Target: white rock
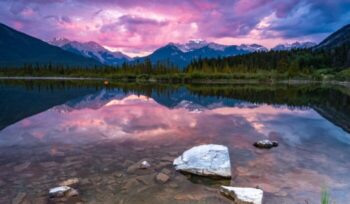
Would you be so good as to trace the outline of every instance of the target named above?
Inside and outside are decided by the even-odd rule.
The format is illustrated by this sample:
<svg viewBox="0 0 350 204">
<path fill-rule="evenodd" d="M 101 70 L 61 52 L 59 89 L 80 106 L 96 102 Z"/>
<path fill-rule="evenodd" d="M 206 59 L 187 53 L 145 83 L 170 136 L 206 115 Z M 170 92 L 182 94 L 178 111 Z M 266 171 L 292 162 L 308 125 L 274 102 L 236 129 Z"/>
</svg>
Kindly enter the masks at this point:
<svg viewBox="0 0 350 204">
<path fill-rule="evenodd" d="M 67 186 L 58 186 L 60 187 L 55 187 L 50 189 L 49 192 L 49 196 L 52 197 L 64 197 L 65 193 L 66 193 L 72 189 L 71 187 Z"/>
<path fill-rule="evenodd" d="M 49 191 L 49 197 L 52 198 L 60 198 L 64 197 L 69 198 L 74 196 L 78 196 L 79 195 L 78 191 L 73 188 L 72 188 L 68 186 L 58 186 L 60 187 L 51 188 Z"/>
<path fill-rule="evenodd" d="M 145 160 L 146 161 L 142 161 L 140 165 L 140 168 L 143 169 L 147 169 L 151 167 L 150 163 L 149 162 Z"/>
<path fill-rule="evenodd" d="M 219 176 L 229 178 L 231 177 L 231 167 L 229 153 L 227 147 L 222 145 L 208 144 L 210 145 L 202 145 L 194 147 L 186 151 L 180 156 L 174 160 L 173 164 L 176 170 L 182 171 L 204 176 Z"/>
<path fill-rule="evenodd" d="M 229 197 L 234 201 L 234 204 L 262 204 L 263 196 L 263 191 L 259 189 L 253 188 L 245 188 L 226 186 L 221 186 L 220 192 Z"/>
</svg>

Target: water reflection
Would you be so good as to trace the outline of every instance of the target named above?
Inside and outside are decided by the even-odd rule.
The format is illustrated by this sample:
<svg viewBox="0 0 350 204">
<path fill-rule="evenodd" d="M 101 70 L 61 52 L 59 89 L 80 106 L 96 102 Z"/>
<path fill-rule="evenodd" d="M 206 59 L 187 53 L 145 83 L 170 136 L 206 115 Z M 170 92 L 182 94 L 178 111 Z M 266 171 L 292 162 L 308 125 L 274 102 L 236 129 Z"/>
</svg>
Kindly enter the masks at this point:
<svg viewBox="0 0 350 204">
<path fill-rule="evenodd" d="M 294 107 L 289 103 L 256 103 L 257 91 L 248 100 L 244 100 L 250 93 L 249 88 L 239 92 L 237 87 L 230 89 L 218 98 L 214 95 L 208 96 L 213 89 L 204 89 L 195 87 L 172 89 L 168 94 L 152 92 L 146 95 L 136 91 L 125 91 L 125 89 L 104 89 L 86 94 L 10 125 L 0 132 L 0 168 L 0 181 L 8 186 L 0 188 L 1 202 L 8 203 L 18 192 L 25 191 L 32 200 L 45 195 L 48 188 L 67 178 L 78 177 L 84 180 L 79 189 L 88 203 L 112 203 L 117 200 L 126 203 L 219 203 L 229 203 L 217 193 L 215 187 L 200 179 L 187 177 L 174 171 L 171 164 L 172 159 L 191 146 L 207 143 L 223 144 L 229 146 L 234 178 L 231 183 L 238 186 L 261 187 L 266 193 L 266 203 L 319 203 L 321 188 L 327 185 L 337 203 L 345 203 L 349 200 L 350 180 L 347 174 L 350 164 L 350 135 L 320 114 L 319 108 L 325 106 L 314 101 L 309 106 L 303 103 L 304 99 L 294 96 Z M 280 141 L 279 147 L 268 151 L 255 149 L 252 145 L 254 141 L 266 138 Z M 144 158 L 148 159 L 154 167 L 149 172 L 128 172 L 129 166 Z M 166 184 L 159 184 L 152 179 L 156 173 L 162 171 L 170 171 L 171 181 Z M 238 98 L 224 97 L 235 92 Z M 312 88 L 316 93 L 324 89 Z M 271 96 L 272 91 L 264 94 Z"/>
</svg>

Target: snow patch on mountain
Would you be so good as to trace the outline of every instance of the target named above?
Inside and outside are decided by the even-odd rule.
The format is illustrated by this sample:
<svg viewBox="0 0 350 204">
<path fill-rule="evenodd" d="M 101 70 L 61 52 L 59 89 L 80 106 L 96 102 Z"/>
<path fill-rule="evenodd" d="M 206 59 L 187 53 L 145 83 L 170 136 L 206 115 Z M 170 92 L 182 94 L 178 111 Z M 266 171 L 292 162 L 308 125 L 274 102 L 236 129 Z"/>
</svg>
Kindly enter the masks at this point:
<svg viewBox="0 0 350 204">
<path fill-rule="evenodd" d="M 280 51 L 285 50 L 302 49 L 310 48 L 316 46 L 317 44 L 313 42 L 295 42 L 293 43 L 279 44 L 270 50 Z"/>
<path fill-rule="evenodd" d="M 235 46 L 237 45 L 224 45 L 216 43 L 210 42 L 208 42 L 204 40 L 198 39 L 194 39 L 196 40 L 191 40 L 188 42 L 183 44 L 177 43 L 170 43 L 173 45 L 183 52 L 189 52 L 203 48 L 207 46 L 211 49 L 217 51 L 225 51 L 226 48 L 231 46 Z M 256 44 L 243 44 L 239 46 L 237 46 L 237 49 L 238 49 L 251 52 L 262 51 L 268 51 L 268 49 L 263 46 Z"/>
<path fill-rule="evenodd" d="M 51 44 L 60 47 L 65 50 L 68 51 L 72 52 L 76 54 L 79 54 L 85 57 L 96 59 L 102 63 L 112 65 L 120 64 L 127 61 L 131 60 L 131 58 L 124 54 L 120 52 L 113 52 L 108 50 L 99 44 L 93 41 L 87 42 L 70 41 L 69 39 L 63 38 L 55 38 L 49 43 Z"/>
<path fill-rule="evenodd" d="M 255 44 L 240 44 L 242 45 L 238 46 L 238 48 L 246 51 L 253 52 L 267 52 L 268 50 L 267 48 L 261 45 Z"/>
</svg>

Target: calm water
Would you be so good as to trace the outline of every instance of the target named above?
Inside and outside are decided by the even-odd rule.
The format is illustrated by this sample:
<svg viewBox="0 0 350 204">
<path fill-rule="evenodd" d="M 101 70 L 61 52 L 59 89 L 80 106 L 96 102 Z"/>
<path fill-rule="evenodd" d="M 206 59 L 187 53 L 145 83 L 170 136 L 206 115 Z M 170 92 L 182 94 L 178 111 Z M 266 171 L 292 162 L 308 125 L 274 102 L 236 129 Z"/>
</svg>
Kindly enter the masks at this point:
<svg viewBox="0 0 350 204">
<path fill-rule="evenodd" d="M 1 81 L 0 89 L 0 203 L 9 203 L 20 193 L 26 193 L 26 202 L 44 203 L 49 188 L 54 187 L 61 181 L 76 177 L 81 180 L 78 189 L 85 203 L 228 203 L 231 202 L 217 192 L 219 184 L 229 184 L 244 187 L 261 187 L 265 193 L 265 203 L 272 204 L 320 203 L 321 191 L 324 187 L 330 191 L 332 199 L 338 203 L 350 203 L 350 134 L 346 131 L 350 131 L 350 92 L 347 88 L 316 85 L 220 85 L 199 86 L 195 85 L 180 86 L 133 84 L 118 84 L 105 87 L 93 82 Z M 173 159 L 192 146 L 208 143 L 223 144 L 229 147 L 232 166 L 233 179 L 229 180 L 215 180 L 181 174 L 175 171 L 172 166 Z M 280 141 L 279 147 L 269 150 L 259 150 L 252 146 L 255 141 L 267 138 Z M 143 159 L 147 159 L 152 165 L 152 169 L 131 171 L 129 167 Z M 170 180 L 164 184 L 157 183 L 154 177 L 159 172 L 165 172 L 170 176 Z"/>
</svg>

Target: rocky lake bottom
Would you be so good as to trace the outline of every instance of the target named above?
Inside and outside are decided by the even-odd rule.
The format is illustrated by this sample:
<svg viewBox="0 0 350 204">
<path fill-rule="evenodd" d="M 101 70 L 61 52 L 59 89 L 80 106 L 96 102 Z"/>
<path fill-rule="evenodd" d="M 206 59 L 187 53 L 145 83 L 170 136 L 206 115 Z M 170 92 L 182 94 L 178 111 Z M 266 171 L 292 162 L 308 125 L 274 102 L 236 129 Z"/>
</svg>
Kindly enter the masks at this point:
<svg viewBox="0 0 350 204">
<path fill-rule="evenodd" d="M 13 100 L 9 97 L 3 112 L 15 110 L 20 111 L 19 107 L 34 107 L 37 99 L 57 102 L 56 104 L 21 117 L 14 122 L 6 123 L 0 133 L 0 203 L 29 203 L 36 204 L 52 202 L 48 198 L 49 189 L 60 185 L 61 182 L 71 179 L 80 180 L 74 187 L 79 193 L 79 200 L 67 200 L 68 203 L 199 203 L 233 203 L 218 192 L 221 185 L 258 188 L 264 190 L 264 203 L 273 204 L 320 203 L 322 189 L 327 189 L 335 203 L 347 203 L 350 199 L 350 178 L 347 173 L 350 168 L 350 134 L 346 132 L 346 124 L 342 126 L 341 119 L 336 120 L 326 111 L 332 108 L 333 114 L 339 106 L 324 107 L 315 102 L 304 105 L 289 105 L 290 101 L 272 103 L 266 99 L 264 103 L 246 99 L 240 94 L 232 94 L 232 97 L 193 93 L 186 89 L 180 89 L 169 93 L 143 94 L 133 91 L 114 88 L 110 89 L 71 89 L 58 92 L 28 90 L 14 85 L 3 85 L 1 94 L 25 93 L 35 95 L 35 99 L 27 101 Z M 202 144 L 220 144 L 228 147 L 231 161 L 232 179 L 210 178 L 181 173 L 175 170 L 173 160 L 189 148 Z M 252 145 L 261 138 L 279 141 L 278 147 L 270 149 L 258 149 Z M 151 168 L 143 169 L 137 168 L 141 161 L 148 161 Z M 62 101 L 47 97 L 53 94 L 60 95 L 60 100 L 69 94 L 69 98 Z M 345 95 L 339 103 L 349 104 L 349 97 Z M 303 93 L 304 88 L 294 92 Z M 311 89 L 310 94 L 318 89 Z M 347 109 L 342 109 L 345 116 Z M 316 101 L 313 97 L 308 101 Z M 286 89 L 293 91 L 293 87 Z"/>
</svg>

